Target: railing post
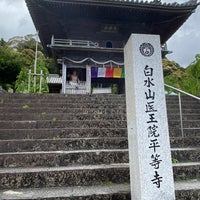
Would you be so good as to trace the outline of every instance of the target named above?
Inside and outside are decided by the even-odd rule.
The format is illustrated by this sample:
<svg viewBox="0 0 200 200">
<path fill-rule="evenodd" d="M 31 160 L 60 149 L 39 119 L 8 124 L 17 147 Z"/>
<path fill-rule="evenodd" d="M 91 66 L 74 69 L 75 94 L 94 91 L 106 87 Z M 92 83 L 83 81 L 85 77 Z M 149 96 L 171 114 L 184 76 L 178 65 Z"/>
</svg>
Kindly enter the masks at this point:
<svg viewBox="0 0 200 200">
<path fill-rule="evenodd" d="M 38 41 L 39 37 L 38 39 L 39 35 L 38 36 L 39 32 L 40 31 L 37 31 L 36 40 L 36 46 L 35 53 L 34 68 L 34 76 L 33 74 L 34 78 L 34 93 L 36 93 L 36 79 L 37 73 L 36 75 L 37 71 L 37 57 L 38 45 Z"/>
<path fill-rule="evenodd" d="M 43 70 L 41 70 L 40 75 L 40 84 L 39 93 L 43 92 L 42 91 L 42 86 L 43 74 Z"/>
<path fill-rule="evenodd" d="M 88 65 L 86 65 L 86 92 L 87 94 L 91 94 L 91 67 Z"/>
<path fill-rule="evenodd" d="M 66 94 L 66 81 L 67 71 L 67 67 L 65 63 L 65 61 L 63 58 L 62 65 L 62 93 L 65 94 Z"/>
<path fill-rule="evenodd" d="M 181 93 L 178 94 L 179 102 L 179 107 L 180 115 L 180 119 L 181 133 L 182 137 L 184 137 L 183 125 L 183 121 L 182 108 L 181 95 Z"/>
<path fill-rule="evenodd" d="M 51 41 L 51 45 L 52 45 L 56 44 L 54 42 L 54 35 L 52 35 Z"/>
<path fill-rule="evenodd" d="M 31 79 L 31 69 L 29 69 L 28 76 L 28 93 L 30 93 L 30 89 Z"/>
</svg>

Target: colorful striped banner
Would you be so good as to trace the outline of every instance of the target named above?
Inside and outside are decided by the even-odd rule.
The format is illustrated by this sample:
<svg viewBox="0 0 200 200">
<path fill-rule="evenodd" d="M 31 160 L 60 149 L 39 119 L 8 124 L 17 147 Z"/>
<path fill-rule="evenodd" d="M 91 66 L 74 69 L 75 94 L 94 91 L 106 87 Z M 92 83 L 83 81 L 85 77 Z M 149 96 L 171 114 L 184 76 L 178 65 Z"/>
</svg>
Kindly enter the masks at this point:
<svg viewBox="0 0 200 200">
<path fill-rule="evenodd" d="M 114 68 L 113 78 L 121 78 L 122 76 L 122 68 Z"/>
<path fill-rule="evenodd" d="M 105 78 L 106 74 L 106 68 L 98 68 L 98 76 L 96 77 L 101 78 Z"/>
<path fill-rule="evenodd" d="M 98 68 L 96 67 L 92 67 L 91 70 L 91 78 L 97 78 L 98 72 Z"/>
<path fill-rule="evenodd" d="M 107 67 L 91 67 L 91 78 L 125 78 L 125 75 L 124 68 L 121 68 L 117 67 L 119 68 Z"/>
<path fill-rule="evenodd" d="M 112 67 L 106 67 L 106 78 L 113 78 L 113 76 L 114 68 Z"/>
</svg>

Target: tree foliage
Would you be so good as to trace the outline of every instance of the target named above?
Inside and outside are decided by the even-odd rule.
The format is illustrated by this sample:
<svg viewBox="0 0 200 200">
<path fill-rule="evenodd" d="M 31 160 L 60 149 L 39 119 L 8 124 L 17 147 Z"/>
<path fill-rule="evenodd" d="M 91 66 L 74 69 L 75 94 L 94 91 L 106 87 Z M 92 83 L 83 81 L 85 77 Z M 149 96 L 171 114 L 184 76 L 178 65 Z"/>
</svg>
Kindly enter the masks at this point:
<svg viewBox="0 0 200 200">
<path fill-rule="evenodd" d="M 34 70 L 34 66 L 33 64 L 28 70 L 27 68 L 23 68 L 17 78 L 16 84 L 15 85 L 17 94 L 18 93 L 26 93 L 31 92 L 29 93 L 34 93 L 34 78 L 33 74 Z M 36 74 L 37 74 L 36 79 L 36 90 L 35 92 L 37 93 L 42 92 L 40 93 L 45 93 L 49 92 L 48 86 L 46 80 L 47 77 L 49 73 L 48 74 L 48 70 L 45 66 L 45 61 L 41 59 L 38 59 L 37 65 L 37 69 Z M 30 68 L 31 71 L 30 82 L 30 91 L 28 91 L 28 90 L 29 71 Z M 41 70 L 43 71 L 42 82 L 42 87 L 40 92 L 40 81 L 41 75 L 40 77 Z"/>
<path fill-rule="evenodd" d="M 164 76 L 168 76 L 173 74 L 174 75 L 178 75 L 176 76 L 180 77 L 184 71 L 184 68 L 180 67 L 180 65 L 174 61 L 171 61 L 166 58 L 164 58 L 163 61 L 163 70 Z"/>
<path fill-rule="evenodd" d="M 17 36 L 12 38 L 6 43 L 2 38 L 0 41 L 0 84 L 3 88 L 7 90 L 10 88 L 17 92 L 27 92 L 28 76 L 28 72 L 30 68 L 33 73 L 33 68 L 35 56 L 35 52 L 36 44 L 35 35 L 31 35 L 23 36 L 25 37 Z M 44 87 L 42 91 L 46 92 L 48 91 L 47 86 L 46 80 L 45 76 L 49 73 L 48 70 L 52 73 L 57 73 L 57 68 L 55 62 L 51 59 L 45 56 L 42 45 L 38 42 L 38 47 L 37 58 L 38 56 L 37 69 L 38 69 L 37 73 L 40 73 L 40 70 L 43 70 L 44 74 L 43 83 Z M 24 84 L 24 89 L 22 88 Z M 32 93 L 32 88 L 31 91 Z"/>
<path fill-rule="evenodd" d="M 186 69 L 182 69 L 178 67 L 177 66 L 177 70 L 174 70 L 166 76 L 165 77 L 165 83 L 167 84 L 175 87 L 191 94 L 199 96 L 200 94 L 200 54 L 197 54 L 195 58 L 196 58 L 195 61 L 190 64 Z M 169 93 L 173 91 L 169 89 L 168 89 L 167 90 Z M 172 62 L 173 64 L 173 61 Z"/>
<path fill-rule="evenodd" d="M 15 51 L 7 46 L 2 39 L 0 49 L 0 84 L 4 89 L 8 90 L 10 87 L 14 89 L 14 87 L 17 75 L 18 75 L 24 63 L 24 59 L 19 52 Z"/>
<path fill-rule="evenodd" d="M 16 36 L 12 38 L 7 42 L 8 46 L 20 52 L 24 50 L 25 49 L 30 49 L 34 51 L 35 51 L 36 45 L 35 35 L 31 34 L 24 36 Z M 39 51 L 43 52 L 43 48 L 41 44 L 39 42 L 38 47 L 38 51 Z"/>
<path fill-rule="evenodd" d="M 197 54 L 196 57 L 195 61 L 192 63 L 186 68 L 184 76 L 183 75 L 182 86 L 183 90 L 184 90 L 192 94 L 197 95 L 199 96 L 200 94 L 200 54 Z"/>
</svg>

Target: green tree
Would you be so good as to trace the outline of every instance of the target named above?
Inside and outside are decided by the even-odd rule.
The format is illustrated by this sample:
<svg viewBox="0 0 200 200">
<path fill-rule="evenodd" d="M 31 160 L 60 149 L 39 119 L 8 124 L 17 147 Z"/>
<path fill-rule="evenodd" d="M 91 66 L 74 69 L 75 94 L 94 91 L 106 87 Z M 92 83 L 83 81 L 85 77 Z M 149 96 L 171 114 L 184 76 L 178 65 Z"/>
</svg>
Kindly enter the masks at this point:
<svg viewBox="0 0 200 200">
<path fill-rule="evenodd" d="M 164 77 L 171 75 L 174 75 L 181 76 L 184 71 L 184 68 L 180 67 L 180 65 L 174 61 L 172 61 L 166 58 L 163 58 L 162 63 L 163 61 L 163 69 Z"/>
<path fill-rule="evenodd" d="M 174 61 L 171 61 L 166 58 L 164 58 L 163 61 L 163 69 L 164 79 L 165 83 L 171 86 L 175 87 L 179 89 L 181 89 L 182 81 L 182 77 L 184 73 L 184 68 L 180 67 L 180 65 Z M 169 94 L 173 92 L 176 92 L 171 89 L 167 87 L 165 88 L 168 93 Z"/>
<path fill-rule="evenodd" d="M 6 43 L 3 38 L 1 38 L 0 43 L 0 48 L 4 47 L 6 44 Z"/>
<path fill-rule="evenodd" d="M 165 77 L 165 83 L 167 84 L 175 87 L 191 94 L 199 96 L 200 94 L 200 54 L 197 54 L 196 57 L 195 61 L 190 64 L 187 68 L 183 70 L 179 68 L 179 69 L 174 71 L 174 70 Z M 168 88 L 165 89 L 170 93 L 172 92 L 172 90 Z"/>
<path fill-rule="evenodd" d="M 10 48 L 1 40 L 0 55 L 0 84 L 3 88 L 7 90 L 10 88 L 14 89 L 14 87 L 17 75 L 18 75 L 24 63 L 24 59 L 23 58 L 19 52 L 15 51 Z"/>
<path fill-rule="evenodd" d="M 36 35 L 30 34 L 29 35 L 23 36 L 16 36 L 10 39 L 9 40 L 7 43 L 9 47 L 13 48 L 13 49 L 18 51 L 20 52 L 24 50 L 25 49 L 30 49 L 34 51 L 35 51 L 36 45 Z M 38 43 L 38 51 L 39 51 L 43 52 L 43 48 L 41 44 L 42 43 Z"/>
<path fill-rule="evenodd" d="M 24 67 L 21 71 L 17 78 L 15 86 L 16 88 L 16 92 L 19 93 L 28 93 L 28 81 L 29 77 L 28 72 L 29 74 L 29 69 Z M 45 65 L 45 61 L 41 59 L 38 59 L 37 65 L 37 69 L 36 73 L 38 74 L 40 74 L 41 70 L 43 71 L 42 88 L 41 93 L 47 93 L 49 92 L 48 85 L 46 79 L 49 74 L 48 70 Z M 39 93 L 40 87 L 40 76 L 38 75 L 36 78 L 36 93 Z M 30 85 L 30 93 L 34 93 L 34 80 L 33 75 L 32 76 L 31 74 Z M 33 64 L 30 68 L 32 74 L 33 74 L 34 71 L 34 66 Z"/>
<path fill-rule="evenodd" d="M 6 43 L 2 38 L 0 41 L 0 84 L 3 88 L 7 90 L 11 87 L 15 92 L 15 88 L 19 92 L 27 92 L 28 86 L 26 83 L 28 84 L 28 70 L 31 69 L 33 73 L 33 68 L 35 56 L 35 52 L 36 44 L 35 35 L 31 35 L 23 36 L 25 37 L 17 36 L 12 38 Z M 43 48 L 40 42 L 38 44 L 37 59 L 38 57 L 37 69 L 38 69 L 37 73 L 40 73 L 41 68 L 46 76 L 48 74 L 48 70 L 52 73 L 57 73 L 57 68 L 56 64 L 54 60 L 46 57 L 44 54 Z M 47 84 L 45 83 L 46 79 L 44 76 L 43 81 L 43 86 L 42 92 L 48 92 Z M 38 87 L 37 90 L 38 92 Z"/>
<path fill-rule="evenodd" d="M 55 60 L 50 58 L 46 58 L 45 63 L 46 61 L 46 65 L 50 74 L 58 74 L 58 70 Z"/>
<path fill-rule="evenodd" d="M 197 54 L 195 58 L 196 58 L 195 61 L 190 64 L 186 69 L 183 77 L 182 78 L 182 88 L 183 90 L 195 95 L 200 95 L 200 54 Z"/>
</svg>

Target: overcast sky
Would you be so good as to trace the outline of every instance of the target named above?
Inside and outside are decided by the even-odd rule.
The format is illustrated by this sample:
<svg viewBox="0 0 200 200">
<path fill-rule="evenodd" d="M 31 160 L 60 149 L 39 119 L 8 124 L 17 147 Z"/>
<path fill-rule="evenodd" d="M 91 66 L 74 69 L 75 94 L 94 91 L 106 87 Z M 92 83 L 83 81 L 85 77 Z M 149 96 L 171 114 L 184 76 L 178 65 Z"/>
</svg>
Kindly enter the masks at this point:
<svg viewBox="0 0 200 200">
<path fill-rule="evenodd" d="M 171 38 L 168 42 L 168 49 L 173 51 L 173 54 L 169 55 L 168 58 L 177 62 L 182 66 L 185 67 L 189 65 L 195 59 L 195 55 L 200 52 L 200 6 L 196 11 L 175 34 Z M 24 0 L 0 0 L 0 37 L 7 41 L 10 38 L 14 36 L 23 36 L 29 34 L 34 34 L 36 31 L 29 13 Z M 176 0 L 164 0 L 161 2 L 172 2 L 176 1 Z M 188 0 L 177 0 L 177 1 L 179 4 Z"/>
</svg>

